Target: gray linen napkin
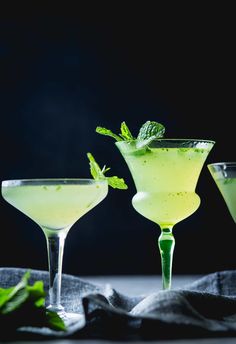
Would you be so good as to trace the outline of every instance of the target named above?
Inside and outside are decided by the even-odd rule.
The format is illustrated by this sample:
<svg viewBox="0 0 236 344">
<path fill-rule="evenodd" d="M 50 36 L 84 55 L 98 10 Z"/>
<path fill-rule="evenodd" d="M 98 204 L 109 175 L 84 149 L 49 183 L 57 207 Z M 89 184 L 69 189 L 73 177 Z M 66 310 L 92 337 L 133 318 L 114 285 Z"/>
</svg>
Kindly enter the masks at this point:
<svg viewBox="0 0 236 344">
<path fill-rule="evenodd" d="M 107 285 L 99 286 L 84 281 L 78 277 L 64 274 L 62 278 L 62 303 L 68 312 L 80 312 L 83 316 L 80 321 L 72 326 L 65 332 L 54 331 L 47 328 L 30 327 L 26 324 L 14 333 L 0 332 L 0 340 L 7 339 L 60 338 L 106 338 L 119 340 L 124 339 L 147 339 L 228 336 L 236 336 L 236 271 L 222 271 L 207 275 L 181 289 L 166 291 L 158 291 L 147 296 L 129 297 L 118 292 Z M 0 268 L 0 287 L 5 288 L 17 284 L 27 269 L 13 268 Z M 48 271 L 31 270 L 31 284 L 36 280 L 43 280 L 47 291 L 48 285 Z"/>
</svg>

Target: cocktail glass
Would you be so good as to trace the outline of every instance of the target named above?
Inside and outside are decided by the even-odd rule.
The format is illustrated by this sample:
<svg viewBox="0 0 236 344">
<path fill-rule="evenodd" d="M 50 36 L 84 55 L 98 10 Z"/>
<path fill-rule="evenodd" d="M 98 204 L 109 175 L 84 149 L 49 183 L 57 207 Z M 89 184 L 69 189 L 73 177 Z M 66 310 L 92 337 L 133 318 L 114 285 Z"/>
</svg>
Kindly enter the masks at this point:
<svg viewBox="0 0 236 344">
<path fill-rule="evenodd" d="M 64 243 L 69 230 L 76 221 L 102 201 L 106 196 L 108 192 L 108 185 L 106 180 L 100 181 L 96 181 L 92 179 L 23 179 L 21 180 L 7 180 L 2 182 L 2 195 L 5 200 L 30 218 L 39 225 L 45 234 L 47 245 L 49 273 L 49 303 L 47 307 L 48 310 L 56 312 L 64 321 L 69 323 L 78 320 L 80 316 L 79 314 L 66 312 L 61 302 L 61 284 Z"/>
<path fill-rule="evenodd" d="M 221 194 L 234 221 L 236 224 L 236 162 L 218 162 L 220 163 L 216 163 L 208 164 L 207 166 L 213 179 L 215 182 Z"/>
<path fill-rule="evenodd" d="M 195 192 L 195 190 L 200 173 L 207 157 L 215 142 L 210 140 L 182 139 L 156 139 L 145 147 L 137 148 L 139 144 L 138 141 L 120 141 L 115 143 L 127 163 L 135 184 L 137 192 L 132 199 L 132 204 L 135 210 L 145 217 L 159 225 L 161 232 L 158 242 L 161 257 L 162 275 L 162 281 L 163 289 L 171 289 L 172 267 L 173 255 L 175 240 L 172 231 L 174 225 L 186 218 L 196 211 L 200 204 L 200 198 Z"/>
</svg>

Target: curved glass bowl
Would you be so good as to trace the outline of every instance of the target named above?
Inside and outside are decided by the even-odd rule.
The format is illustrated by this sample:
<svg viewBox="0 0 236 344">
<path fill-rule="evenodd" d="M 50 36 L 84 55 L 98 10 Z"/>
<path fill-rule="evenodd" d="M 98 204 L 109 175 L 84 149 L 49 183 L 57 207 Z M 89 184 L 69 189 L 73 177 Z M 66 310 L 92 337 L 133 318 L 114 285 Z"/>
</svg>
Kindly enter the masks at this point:
<svg viewBox="0 0 236 344">
<path fill-rule="evenodd" d="M 217 186 L 223 198 L 232 217 L 235 223 L 236 223 L 236 162 L 215 162 L 217 163 L 212 163 L 207 165 L 211 175 Z"/>
</svg>

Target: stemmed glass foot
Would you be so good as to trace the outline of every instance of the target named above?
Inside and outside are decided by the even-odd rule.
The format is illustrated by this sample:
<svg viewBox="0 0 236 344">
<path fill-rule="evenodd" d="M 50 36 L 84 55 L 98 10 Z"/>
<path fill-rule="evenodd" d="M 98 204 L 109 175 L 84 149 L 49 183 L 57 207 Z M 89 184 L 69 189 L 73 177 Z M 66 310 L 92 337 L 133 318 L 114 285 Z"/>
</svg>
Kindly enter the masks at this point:
<svg viewBox="0 0 236 344">
<path fill-rule="evenodd" d="M 62 311 L 61 312 L 57 312 L 57 313 L 63 321 L 66 326 L 67 327 L 72 326 L 72 325 L 80 323 L 83 324 L 85 320 L 83 315 L 78 313 L 74 313 Z"/>
</svg>

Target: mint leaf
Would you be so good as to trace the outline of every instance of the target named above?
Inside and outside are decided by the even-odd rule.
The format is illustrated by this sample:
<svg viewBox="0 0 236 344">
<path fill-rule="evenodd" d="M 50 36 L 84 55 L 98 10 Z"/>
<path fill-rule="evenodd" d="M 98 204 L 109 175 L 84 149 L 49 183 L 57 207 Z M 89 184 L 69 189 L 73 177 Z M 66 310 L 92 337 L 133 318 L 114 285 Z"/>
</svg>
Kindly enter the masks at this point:
<svg viewBox="0 0 236 344">
<path fill-rule="evenodd" d="M 127 189 L 128 187 L 125 182 L 123 178 L 120 178 L 116 176 L 110 176 L 112 177 L 105 176 L 105 173 L 111 168 L 106 168 L 106 166 L 105 166 L 101 169 L 100 167 L 93 156 L 89 151 L 87 154 L 87 156 L 89 160 L 90 168 L 90 172 L 92 176 L 95 180 L 107 180 L 109 186 L 110 186 L 113 188 L 123 189 Z"/>
<path fill-rule="evenodd" d="M 122 138 L 115 134 L 110 130 L 103 127 L 99 127 L 99 125 L 96 129 L 96 132 L 103 135 L 112 137 L 113 138 L 117 141 L 122 141 Z"/>
<path fill-rule="evenodd" d="M 105 170 L 103 172 L 97 162 L 95 160 L 92 154 L 88 152 L 87 154 L 88 160 L 89 158 L 90 172 L 91 174 L 94 179 L 97 180 L 105 179 L 105 178 L 104 174 Z"/>
<path fill-rule="evenodd" d="M 234 183 L 232 182 L 236 179 L 232 178 L 225 178 L 223 184 L 229 184 Z"/>
<path fill-rule="evenodd" d="M 121 124 L 121 129 L 120 127 L 121 133 L 118 135 L 114 134 L 111 130 L 108 129 L 103 127 L 99 127 L 99 125 L 96 129 L 96 132 L 103 135 L 112 137 L 113 138 L 117 141 L 128 140 L 134 140 L 134 138 L 131 133 L 128 127 L 124 121 Z"/>
<path fill-rule="evenodd" d="M 145 147 L 146 147 L 154 140 L 163 137 L 165 132 L 165 127 L 161 124 L 157 122 L 153 121 L 148 121 L 144 123 L 140 129 L 139 132 L 137 139 L 136 146 L 139 149 Z"/>
<path fill-rule="evenodd" d="M 5 289 L 1 288 L 0 291 L 0 313 L 7 313 L 13 311 L 13 310 L 18 308 L 21 304 L 27 298 L 28 294 L 28 293 L 25 289 L 27 285 L 29 277 L 30 277 L 30 273 L 27 271 L 23 276 L 19 283 L 15 286 L 10 288 Z"/>
<path fill-rule="evenodd" d="M 33 302 L 36 307 L 41 307 L 45 305 L 45 298 L 46 294 L 44 290 L 44 286 L 43 281 L 36 281 L 32 286 L 28 285 L 26 286 L 27 290 L 29 293 L 29 299 Z"/>
<path fill-rule="evenodd" d="M 8 300 L 1 308 L 1 313 L 3 314 L 7 314 L 12 312 L 18 309 L 27 299 L 29 295 L 28 291 L 24 288 L 18 290 L 11 299 Z"/>
<path fill-rule="evenodd" d="M 11 293 L 14 288 L 10 288 L 6 289 L 0 288 L 0 310 L 2 306 L 9 300 L 10 296 Z"/>
<path fill-rule="evenodd" d="M 161 124 L 157 122 L 153 121 L 148 121 L 144 123 L 140 129 L 137 139 L 138 141 L 142 141 L 152 138 L 150 137 L 158 138 L 162 138 L 164 135 L 165 131 L 165 127 Z"/>
<path fill-rule="evenodd" d="M 66 329 L 65 323 L 63 321 L 56 312 L 48 311 L 46 315 L 47 320 L 50 325 L 50 328 L 57 330 L 65 331 Z"/>
<path fill-rule="evenodd" d="M 128 127 L 124 121 L 121 124 L 121 132 L 120 136 L 124 139 L 122 140 L 134 140 L 134 138 L 131 133 Z"/>
<path fill-rule="evenodd" d="M 29 285 L 28 281 L 31 273 L 28 270 L 23 276 L 19 283 L 12 287 L 8 288 L 0 288 L 0 323 L 6 327 L 14 330 L 22 326 L 48 327 L 57 330 L 65 330 L 66 327 L 63 321 L 56 312 L 50 312 L 49 316 L 45 305 L 45 298 L 46 294 L 44 288 L 43 281 L 36 281 L 33 285 Z"/>
<path fill-rule="evenodd" d="M 108 183 L 111 187 L 119 189 L 127 189 L 128 187 L 125 182 L 123 178 L 118 178 L 117 176 L 114 176 L 110 177 L 105 177 L 108 179 Z"/>
</svg>

